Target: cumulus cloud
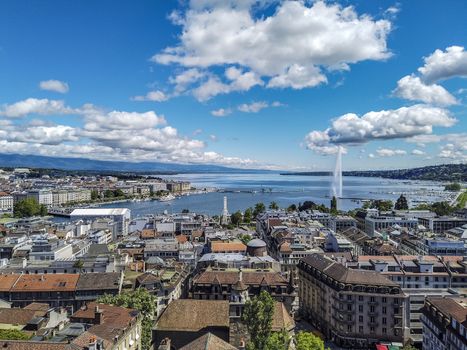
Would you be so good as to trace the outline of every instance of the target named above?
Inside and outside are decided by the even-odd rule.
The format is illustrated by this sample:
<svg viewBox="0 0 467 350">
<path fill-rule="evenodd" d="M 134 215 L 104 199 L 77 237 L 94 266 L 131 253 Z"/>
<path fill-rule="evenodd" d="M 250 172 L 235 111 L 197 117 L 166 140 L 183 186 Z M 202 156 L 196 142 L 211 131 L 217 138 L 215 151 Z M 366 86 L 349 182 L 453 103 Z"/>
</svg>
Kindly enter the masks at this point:
<svg viewBox="0 0 467 350">
<path fill-rule="evenodd" d="M 235 78 L 237 84 L 226 83 L 209 73 L 207 78 L 194 92 L 196 98 L 203 100 L 209 99 L 217 94 L 235 91 L 245 91 L 256 85 L 262 85 L 263 79 L 268 79 L 266 86 L 270 88 L 289 88 L 300 89 L 328 82 L 324 71 L 339 70 L 349 70 L 349 65 L 366 60 L 384 60 L 391 56 L 386 41 L 391 29 L 391 22 L 387 19 L 377 20 L 366 14 L 359 14 L 352 6 L 346 7 L 321 1 L 312 2 L 300 1 L 292 1 L 278 2 L 273 13 L 263 12 L 257 1 L 207 1 L 193 0 L 185 13 L 176 12 L 170 15 L 175 24 L 182 26 L 178 44 L 167 48 L 152 57 L 153 62 L 166 65 L 174 64 L 188 69 L 183 74 L 193 73 L 212 68 L 229 66 L 243 70 L 242 79 Z M 198 73 L 184 87 L 203 78 Z M 227 72 L 227 79 L 233 79 Z"/>
<path fill-rule="evenodd" d="M 459 46 L 450 46 L 452 47 L 447 47 L 445 51 L 437 49 L 429 56 L 424 58 L 424 66 L 419 68 L 418 70 L 421 74 L 423 79 L 428 83 L 432 83 L 438 81 L 448 79 L 454 77 L 467 77 L 467 53 L 463 47 Z"/>
<path fill-rule="evenodd" d="M 156 91 L 151 91 L 146 94 L 147 95 L 141 96 L 135 96 L 131 98 L 132 100 L 137 101 L 148 101 L 161 102 L 165 101 L 169 99 L 169 96 L 164 93 L 165 92 L 158 90 L 154 90 Z"/>
<path fill-rule="evenodd" d="M 380 148 L 376 150 L 376 153 L 381 157 L 389 157 L 406 155 L 408 153 L 404 150 L 398 149 Z"/>
<path fill-rule="evenodd" d="M 219 77 L 213 74 L 208 75 L 207 81 L 206 79 L 197 87 L 192 90 L 193 95 L 201 102 L 206 101 L 220 94 L 225 94 L 236 91 L 247 91 L 256 85 L 263 85 L 263 82 L 256 73 L 250 71 L 246 72 L 235 67 L 228 67 L 225 72 L 226 82 L 222 81 Z"/>
<path fill-rule="evenodd" d="M 415 149 L 411 151 L 412 156 L 413 155 L 420 156 L 426 155 L 426 152 L 425 152 L 421 150 Z"/>
<path fill-rule="evenodd" d="M 178 93 L 184 92 L 187 88 L 191 84 L 198 81 L 204 77 L 205 73 L 195 68 L 191 68 L 184 71 L 176 75 L 169 78 L 169 82 L 175 86 L 175 91 Z"/>
<path fill-rule="evenodd" d="M 268 107 L 270 105 L 264 101 L 259 101 L 257 102 L 253 102 L 249 104 L 242 104 L 238 106 L 238 110 L 242 112 L 249 113 L 257 113 L 263 109 Z"/>
<path fill-rule="evenodd" d="M 180 135 L 177 129 L 167 124 L 166 119 L 153 111 L 141 112 L 117 111 L 105 111 L 89 104 L 76 108 L 67 107 L 63 101 L 56 101 L 28 99 L 9 105 L 3 106 L 0 113 L 9 117 L 18 117 L 30 114 L 48 114 L 63 115 L 72 113 L 81 118 L 83 122 L 81 126 L 59 125 L 39 119 L 14 123 L 10 120 L 0 119 L 0 153 L 7 153 L 44 155 L 55 157 L 82 157 L 105 160 L 146 161 L 178 162 L 187 163 L 206 163 L 244 167 L 259 166 L 257 162 L 250 159 L 244 159 L 224 155 L 206 150 L 207 145 L 203 141 Z M 210 140 L 214 141 L 218 139 L 213 135 L 209 135 Z"/>
<path fill-rule="evenodd" d="M 64 101 L 59 100 L 39 99 L 33 98 L 29 98 L 12 104 L 4 104 L 0 109 L 0 116 L 3 116 L 11 118 L 20 118 L 30 114 L 47 115 L 51 115 L 70 114 L 77 113 L 77 111 L 65 105 Z"/>
<path fill-rule="evenodd" d="M 52 91 L 64 94 L 68 92 L 69 91 L 69 87 L 67 83 L 62 81 L 56 80 L 47 80 L 45 81 L 41 81 L 39 84 L 40 89 L 43 90 Z"/>
<path fill-rule="evenodd" d="M 467 133 L 449 133 L 451 134 L 435 135 L 434 134 L 428 135 L 421 135 L 413 137 L 407 140 L 408 142 L 415 143 L 421 145 L 432 144 L 436 144 L 440 146 L 440 151 L 438 157 L 446 159 L 450 159 L 460 161 L 467 161 Z"/>
<path fill-rule="evenodd" d="M 416 101 L 420 101 L 431 104 L 443 105 L 447 106 L 457 104 L 455 97 L 449 93 L 446 89 L 441 86 L 436 84 L 426 85 L 419 77 L 412 75 L 407 75 L 399 80 L 397 84 L 397 88 L 393 91 L 394 95 L 409 100 Z"/>
<path fill-rule="evenodd" d="M 90 131 L 115 130 L 115 129 L 122 130 L 140 130 L 167 124 L 164 116 L 159 116 L 153 111 L 144 112 L 144 113 L 120 111 L 113 111 L 108 113 L 92 113 L 85 116 L 85 122 L 84 129 Z"/>
<path fill-rule="evenodd" d="M 224 117 L 232 113 L 232 110 L 228 108 L 224 109 L 225 108 L 221 108 L 216 110 L 211 111 L 211 114 L 216 117 Z"/>
<path fill-rule="evenodd" d="M 418 135 L 432 134 L 433 127 L 449 127 L 455 124 L 457 120 L 451 117 L 448 111 L 444 109 L 425 105 L 416 105 L 408 107 L 403 107 L 393 110 L 372 111 L 367 113 L 360 117 L 356 114 L 350 113 L 341 116 L 333 120 L 330 127 L 323 131 L 313 131 L 306 135 L 305 140 L 307 147 L 319 153 L 326 154 L 332 154 L 336 153 L 339 145 L 355 145 L 365 143 L 372 140 L 384 140 L 406 138 Z"/>
</svg>

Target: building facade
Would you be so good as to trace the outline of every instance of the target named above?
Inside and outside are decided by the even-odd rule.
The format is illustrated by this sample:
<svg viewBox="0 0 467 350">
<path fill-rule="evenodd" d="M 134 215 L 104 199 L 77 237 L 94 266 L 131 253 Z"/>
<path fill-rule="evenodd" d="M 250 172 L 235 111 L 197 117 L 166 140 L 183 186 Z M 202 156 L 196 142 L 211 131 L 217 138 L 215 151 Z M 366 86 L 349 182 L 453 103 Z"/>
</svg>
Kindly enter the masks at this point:
<svg viewBox="0 0 467 350">
<path fill-rule="evenodd" d="M 373 272 L 352 270 L 339 263 L 320 254 L 315 254 L 302 259 L 298 267 L 299 271 L 299 289 L 300 313 L 324 334 L 326 338 L 331 340 L 339 346 L 346 348 L 371 348 L 377 343 L 383 341 L 403 344 L 405 340 L 406 328 L 404 316 L 404 310 L 406 306 L 406 296 L 398 285 L 380 274 Z"/>
</svg>

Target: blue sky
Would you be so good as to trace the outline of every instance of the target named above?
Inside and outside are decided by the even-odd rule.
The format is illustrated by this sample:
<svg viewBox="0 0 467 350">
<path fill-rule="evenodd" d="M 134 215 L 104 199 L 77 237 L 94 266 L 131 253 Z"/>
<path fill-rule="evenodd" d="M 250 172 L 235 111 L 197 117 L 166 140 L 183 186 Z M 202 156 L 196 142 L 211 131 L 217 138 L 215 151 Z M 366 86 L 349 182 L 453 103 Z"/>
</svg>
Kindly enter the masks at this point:
<svg viewBox="0 0 467 350">
<path fill-rule="evenodd" d="M 0 152 L 135 161 L 152 161 L 219 164 L 240 167 L 283 169 L 331 169 L 338 148 L 344 151 L 343 162 L 346 169 L 402 168 L 467 160 L 467 128 L 465 104 L 467 100 L 467 27 L 465 23 L 467 2 L 461 1 L 405 1 L 341 1 L 317 2 L 253 0 L 225 1 L 208 0 L 176 1 L 48 1 L 4 0 L 0 4 Z"/>
</svg>

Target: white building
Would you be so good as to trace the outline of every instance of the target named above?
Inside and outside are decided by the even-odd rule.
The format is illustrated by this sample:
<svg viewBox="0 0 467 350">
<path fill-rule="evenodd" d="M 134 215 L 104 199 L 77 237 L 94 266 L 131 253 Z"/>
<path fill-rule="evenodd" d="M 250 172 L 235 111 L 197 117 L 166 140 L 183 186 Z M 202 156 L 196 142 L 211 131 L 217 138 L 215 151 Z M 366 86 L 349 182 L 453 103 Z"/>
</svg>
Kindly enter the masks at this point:
<svg viewBox="0 0 467 350">
<path fill-rule="evenodd" d="M 76 209 L 70 214 L 71 220 L 76 220 L 80 219 L 91 220 L 101 218 L 110 218 L 117 223 L 118 236 L 119 235 L 125 236 L 128 235 L 129 229 L 129 224 L 131 220 L 131 211 L 127 208 L 86 208 L 84 209 Z"/>
<path fill-rule="evenodd" d="M 5 212 L 5 211 L 9 212 L 13 210 L 13 196 L 10 195 L 4 192 L 0 192 L 0 212 Z"/>
<path fill-rule="evenodd" d="M 27 192 L 27 197 L 30 198 L 34 198 L 39 204 L 44 205 L 50 208 L 53 204 L 53 196 L 52 191 L 39 189 L 40 190 L 31 190 Z"/>
</svg>

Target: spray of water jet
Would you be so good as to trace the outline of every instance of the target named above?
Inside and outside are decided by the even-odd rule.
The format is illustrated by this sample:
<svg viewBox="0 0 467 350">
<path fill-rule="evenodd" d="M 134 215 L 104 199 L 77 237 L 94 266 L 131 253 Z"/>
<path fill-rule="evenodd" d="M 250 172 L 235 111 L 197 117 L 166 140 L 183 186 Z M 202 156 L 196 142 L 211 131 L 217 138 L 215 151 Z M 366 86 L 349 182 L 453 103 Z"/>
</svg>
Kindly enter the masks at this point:
<svg viewBox="0 0 467 350">
<path fill-rule="evenodd" d="M 332 192 L 331 195 L 336 197 L 337 198 L 342 198 L 342 189 L 343 185 L 342 176 L 342 148 L 343 147 L 339 146 L 336 158 L 336 162 L 335 167 L 333 174 L 332 188 Z"/>
</svg>

